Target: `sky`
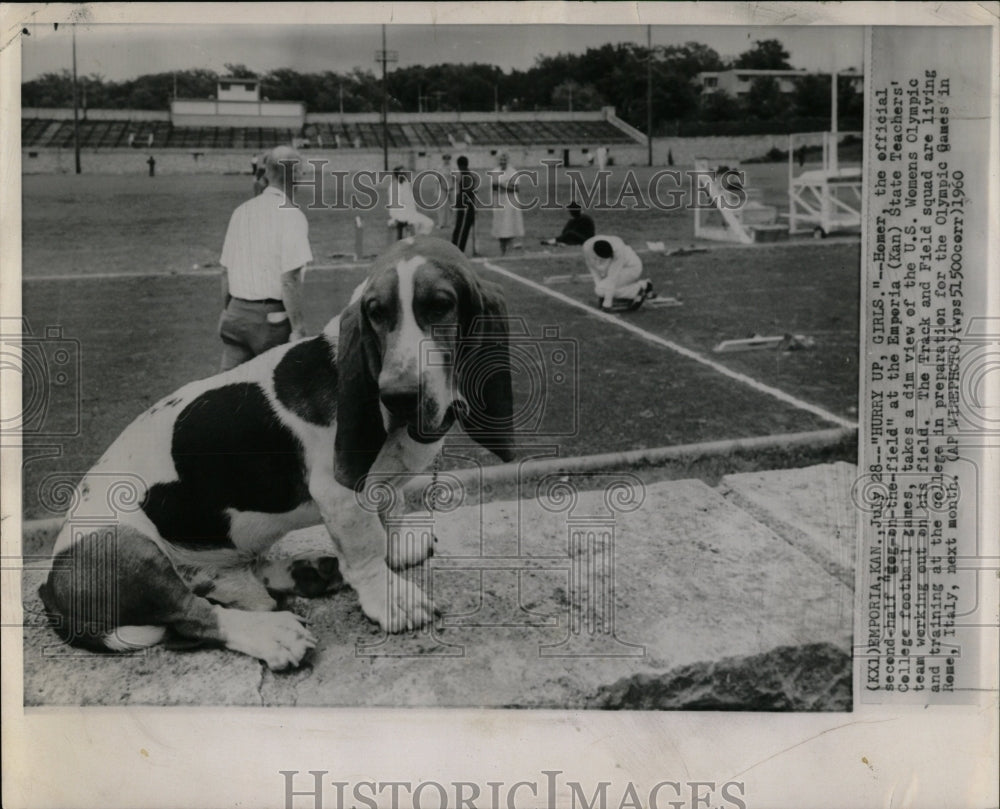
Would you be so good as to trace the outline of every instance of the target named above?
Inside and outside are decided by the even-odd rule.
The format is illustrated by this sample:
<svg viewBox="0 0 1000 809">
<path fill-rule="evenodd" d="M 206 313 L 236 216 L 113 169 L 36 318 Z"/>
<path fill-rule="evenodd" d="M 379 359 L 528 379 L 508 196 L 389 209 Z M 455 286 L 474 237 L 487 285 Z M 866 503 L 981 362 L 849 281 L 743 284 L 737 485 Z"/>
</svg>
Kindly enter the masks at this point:
<svg viewBox="0 0 1000 809">
<path fill-rule="evenodd" d="M 376 70 L 375 51 L 382 47 L 380 25 L 186 25 L 82 24 L 77 27 L 77 58 L 79 75 L 98 74 L 115 82 L 142 74 L 201 67 L 223 73 L 225 63 L 244 64 L 260 73 L 284 66 L 302 72 L 349 71 L 356 67 Z M 476 62 L 494 64 L 505 70 L 530 68 L 538 56 L 581 51 L 607 43 L 646 42 L 646 26 L 578 25 L 387 25 L 387 49 L 399 52 L 399 65 Z M 860 26 L 845 27 L 652 26 L 653 45 L 679 44 L 693 40 L 714 48 L 723 57 L 734 56 L 751 47 L 755 40 L 779 38 L 791 55 L 789 61 L 794 67 L 827 72 L 834 63 L 838 69 L 862 68 L 863 30 Z M 31 36 L 22 37 L 22 81 L 26 81 L 48 72 L 57 72 L 71 66 L 71 34 L 66 24 L 54 31 L 51 24 L 28 25 Z"/>
</svg>

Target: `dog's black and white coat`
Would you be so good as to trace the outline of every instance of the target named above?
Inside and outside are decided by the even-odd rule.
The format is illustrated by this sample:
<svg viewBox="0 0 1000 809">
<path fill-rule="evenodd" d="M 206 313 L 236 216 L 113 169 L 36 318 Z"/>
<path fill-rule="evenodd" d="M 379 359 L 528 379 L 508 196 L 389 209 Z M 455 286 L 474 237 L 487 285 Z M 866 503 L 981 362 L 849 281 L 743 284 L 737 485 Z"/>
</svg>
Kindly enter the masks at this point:
<svg viewBox="0 0 1000 809">
<path fill-rule="evenodd" d="M 498 286 L 478 279 L 462 252 L 442 240 L 422 237 L 400 241 L 379 258 L 349 306 L 318 336 L 275 348 L 228 372 L 187 385 L 143 413 L 119 437 L 78 486 L 72 516 L 56 540 L 53 567 L 40 593 L 57 629 L 72 643 L 99 649 L 126 650 L 152 645 L 167 637 L 217 643 L 264 660 L 272 669 L 298 664 L 317 641 L 293 612 L 277 612 L 273 594 L 292 592 L 316 596 L 341 577 L 356 590 L 364 613 L 392 633 L 416 627 L 432 619 L 433 608 L 419 588 L 389 569 L 423 562 L 432 548 L 388 548 L 379 514 L 358 504 L 366 479 L 393 480 L 428 468 L 454 421 L 505 461 L 513 457 L 512 406 L 505 303 Z M 322 521 L 330 533 L 335 557 L 262 566 L 260 556 L 286 532 Z M 118 513 L 114 531 L 103 531 L 90 518 L 107 513 L 111 490 L 124 479 L 142 481 L 135 509 Z M 420 361 L 429 347 L 439 361 Z"/>
</svg>

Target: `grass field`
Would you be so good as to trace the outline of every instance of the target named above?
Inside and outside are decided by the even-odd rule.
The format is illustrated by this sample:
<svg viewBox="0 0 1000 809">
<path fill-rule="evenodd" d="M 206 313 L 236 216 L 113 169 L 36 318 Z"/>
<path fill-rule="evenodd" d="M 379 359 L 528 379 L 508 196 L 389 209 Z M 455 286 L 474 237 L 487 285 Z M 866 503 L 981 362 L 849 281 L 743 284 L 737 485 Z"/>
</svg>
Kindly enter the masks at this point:
<svg viewBox="0 0 1000 809">
<path fill-rule="evenodd" d="M 175 175 L 151 178 L 142 176 L 27 175 L 22 178 L 23 201 L 24 276 L 134 272 L 187 272 L 194 266 L 214 265 L 218 260 L 231 211 L 251 194 L 250 176 L 218 175 L 193 176 Z M 650 240 L 676 245 L 693 242 L 693 213 L 684 209 L 665 211 L 651 208 L 642 210 L 592 212 L 599 232 L 614 233 L 637 247 Z M 354 212 L 345 210 L 307 210 L 312 247 L 317 262 L 329 261 L 332 254 L 354 253 Z M 745 165 L 748 188 L 760 190 L 765 202 L 787 211 L 787 166 L 783 163 Z M 525 247 L 534 248 L 541 239 L 558 234 L 567 216 L 562 209 L 538 209 L 525 214 Z M 386 214 L 382 204 L 371 210 L 358 212 L 365 224 L 365 252 L 376 252 L 387 244 Z M 498 243 L 489 236 L 490 212 L 479 212 L 477 252 L 486 256 L 499 256 Z M 571 195 L 570 183 L 561 169 L 553 198 L 565 206 Z M 625 170 L 617 168 L 608 186 L 611 199 L 620 196 Z M 640 188 L 647 189 L 651 175 L 660 169 L 633 168 Z M 580 169 L 584 182 L 593 184 L 595 169 Z M 661 198 L 667 199 L 671 184 L 665 181 L 660 188 Z M 526 201 L 538 197 L 526 191 Z"/>
<path fill-rule="evenodd" d="M 79 434 L 62 440 L 34 440 L 25 450 L 24 502 L 28 517 L 51 516 L 38 501 L 38 488 L 47 475 L 63 472 L 72 478 L 85 472 L 123 427 L 149 405 L 186 382 L 215 372 L 221 348 L 216 332 L 219 309 L 217 276 L 190 271 L 216 262 L 231 210 L 249 195 L 248 177 L 97 177 L 27 176 L 24 180 L 23 312 L 36 335 L 47 326 L 61 326 L 64 337 L 79 341 L 81 400 L 52 399 L 47 425 L 71 429 L 79 413 Z M 660 292 L 682 298 L 682 308 L 644 309 L 626 317 L 638 327 L 718 360 L 726 366 L 849 419 L 855 416 L 857 386 L 858 250 L 856 243 L 819 244 L 808 241 L 791 246 L 727 249 L 676 258 L 644 253 L 647 272 Z M 482 269 L 504 286 L 511 314 L 522 318 L 535 337 L 550 325 L 576 354 L 578 370 L 565 385 L 548 385 L 544 390 L 545 423 L 558 426 L 562 435 L 537 438 L 542 444 L 556 442 L 564 456 L 825 428 L 830 423 L 517 282 Z M 693 241 L 690 211 L 649 211 L 595 213 L 600 231 L 616 233 L 640 248 L 647 239 L 689 244 Z M 308 329 L 316 331 L 344 305 L 352 287 L 364 277 L 363 266 L 311 272 L 307 276 L 306 315 Z M 480 224 L 479 251 L 504 268 L 530 280 L 584 270 L 572 251 L 499 259 L 485 213 Z M 353 213 L 309 210 L 312 247 L 318 263 L 328 263 L 330 254 L 353 252 Z M 817 339 L 812 351 L 711 355 L 716 341 L 755 333 L 803 332 Z M 563 211 L 537 211 L 526 215 L 525 252 L 537 250 L 538 239 L 559 232 Z M 781 194 L 785 166 L 747 166 L 751 182 L 765 189 L 766 202 Z M 385 245 L 385 212 L 380 208 L 364 214 L 368 250 Z M 552 287 L 576 299 L 590 302 L 592 289 L 582 282 Z M 517 400 L 528 401 L 533 382 L 521 373 L 515 380 Z M 137 273 L 135 277 L 86 278 L 107 273 Z M 142 273 L 177 273 L 144 277 Z"/>
</svg>

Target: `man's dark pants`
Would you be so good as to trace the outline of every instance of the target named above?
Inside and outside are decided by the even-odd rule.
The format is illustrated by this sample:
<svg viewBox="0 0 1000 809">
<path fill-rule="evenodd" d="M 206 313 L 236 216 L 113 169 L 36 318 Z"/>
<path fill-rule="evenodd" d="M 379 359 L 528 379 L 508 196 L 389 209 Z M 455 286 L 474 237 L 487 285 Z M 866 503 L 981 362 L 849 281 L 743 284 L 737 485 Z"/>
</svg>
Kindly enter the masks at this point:
<svg viewBox="0 0 1000 809">
<path fill-rule="evenodd" d="M 219 333 L 224 345 L 221 364 L 221 371 L 229 370 L 275 346 L 288 342 L 291 332 L 291 326 L 282 302 L 277 300 L 250 301 L 233 297 L 229 301 L 220 319 Z"/>
</svg>

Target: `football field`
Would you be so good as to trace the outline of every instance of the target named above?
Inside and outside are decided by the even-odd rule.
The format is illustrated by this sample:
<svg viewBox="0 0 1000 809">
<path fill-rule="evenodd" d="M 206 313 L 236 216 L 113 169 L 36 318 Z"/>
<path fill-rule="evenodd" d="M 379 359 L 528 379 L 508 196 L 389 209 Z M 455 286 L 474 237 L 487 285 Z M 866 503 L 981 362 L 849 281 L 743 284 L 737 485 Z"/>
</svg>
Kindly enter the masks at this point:
<svg viewBox="0 0 1000 809">
<path fill-rule="evenodd" d="M 677 256 L 645 251 L 645 241 L 691 244 L 691 211 L 602 211 L 594 213 L 599 232 L 619 234 L 640 251 L 647 274 L 660 294 L 677 298 L 681 306 L 651 307 L 609 318 L 593 310 L 591 284 L 575 277 L 585 270 L 575 248 L 542 248 L 538 241 L 559 231 L 565 214 L 561 209 L 526 212 L 523 247 L 502 258 L 489 234 L 489 212 L 480 212 L 477 269 L 503 286 L 511 315 L 522 325 L 512 344 L 516 399 L 523 415 L 525 444 L 557 445 L 560 456 L 569 456 L 823 429 L 856 420 L 859 247 L 854 240 L 811 241 L 749 247 L 703 244 L 709 251 Z M 218 256 L 230 212 L 250 194 L 247 176 L 98 177 L 85 175 L 24 177 L 23 314 L 35 336 L 54 326 L 77 352 L 79 387 L 71 393 L 52 390 L 42 432 L 65 434 L 56 440 L 38 436 L 25 448 L 24 491 L 26 517 L 54 516 L 39 502 L 39 488 L 51 474 L 82 475 L 123 428 L 144 409 L 184 383 L 216 372 L 221 346 L 216 330 L 220 309 Z M 310 238 L 318 266 L 306 275 L 306 323 L 312 334 L 339 312 L 366 271 L 365 264 L 343 258 L 354 251 L 354 211 L 309 210 Z M 816 342 L 812 349 L 716 354 L 711 350 L 721 340 L 786 333 L 807 335 Z M 366 254 L 386 246 L 385 211 L 379 206 L 362 214 Z M 768 166 L 760 184 L 780 189 L 778 166 Z"/>
</svg>

